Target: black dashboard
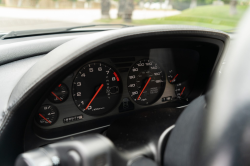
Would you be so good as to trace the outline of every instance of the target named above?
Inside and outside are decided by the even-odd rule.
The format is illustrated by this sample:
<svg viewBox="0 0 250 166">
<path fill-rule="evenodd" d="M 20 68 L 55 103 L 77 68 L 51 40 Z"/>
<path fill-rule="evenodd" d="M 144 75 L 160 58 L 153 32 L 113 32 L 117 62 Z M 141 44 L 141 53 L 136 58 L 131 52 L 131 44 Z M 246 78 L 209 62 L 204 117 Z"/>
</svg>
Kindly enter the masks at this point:
<svg viewBox="0 0 250 166">
<path fill-rule="evenodd" d="M 205 93 L 211 75 L 213 71 L 214 65 L 217 62 L 219 49 L 222 43 L 207 38 L 205 43 L 203 39 L 195 38 L 173 38 L 171 39 L 161 39 L 149 44 L 142 42 L 140 44 L 130 43 L 125 46 L 119 45 L 101 53 L 96 57 L 76 67 L 74 71 L 66 76 L 61 80 L 56 82 L 49 88 L 33 111 L 33 115 L 30 118 L 30 125 L 35 133 L 40 137 L 46 139 L 60 138 L 60 137 L 94 129 L 100 129 L 105 130 L 112 123 L 121 117 L 130 116 L 146 109 L 153 109 L 161 107 L 168 108 L 178 108 L 181 110 L 197 97 Z M 209 40 L 216 43 L 208 43 Z"/>
<path fill-rule="evenodd" d="M 60 73 L 48 75 L 50 79 L 39 87 L 31 89 L 31 93 L 29 103 L 19 108 L 27 112 L 18 112 L 19 116 L 15 115 L 17 120 L 25 120 L 24 129 L 20 130 L 23 137 L 22 141 L 24 151 L 66 139 L 70 139 L 76 136 L 88 133 L 101 133 L 109 138 L 115 145 L 120 146 L 124 145 L 121 140 L 127 141 L 128 134 L 133 135 L 136 140 L 144 134 L 148 135 L 147 131 L 157 123 L 158 129 L 149 133 L 157 135 L 156 139 L 168 126 L 173 125 L 186 106 L 197 97 L 207 92 L 209 83 L 218 65 L 225 45 L 226 35 L 219 32 L 211 35 L 206 30 L 205 32 L 192 30 L 193 35 L 188 31 L 183 31 L 182 35 L 179 29 L 176 33 L 168 34 L 139 35 L 109 42 L 105 43 L 98 49 L 89 51 L 84 54 L 79 54 L 79 58 L 62 67 Z M 49 61 L 56 59 L 60 63 L 69 57 L 58 54 L 57 58 L 47 59 L 48 55 L 42 55 L 42 50 L 40 54 L 33 54 L 34 58 L 38 57 L 37 63 L 32 62 L 38 70 L 30 75 L 26 74 L 26 78 L 40 77 L 39 73 L 47 62 L 51 70 L 56 63 Z M 16 97 L 15 93 L 11 92 L 8 94 Z M 39 61 L 44 61 L 45 63 L 39 65 Z M 65 53 L 69 49 L 74 45 L 66 48 Z M 16 60 L 16 62 L 25 60 L 26 59 Z M 23 83 L 19 81 L 17 84 L 22 85 Z M 89 39 L 93 37 L 88 33 Z M 15 88 L 20 89 L 17 85 Z M 84 39 L 84 35 L 80 38 Z M 64 43 L 65 39 L 61 42 Z"/>
</svg>

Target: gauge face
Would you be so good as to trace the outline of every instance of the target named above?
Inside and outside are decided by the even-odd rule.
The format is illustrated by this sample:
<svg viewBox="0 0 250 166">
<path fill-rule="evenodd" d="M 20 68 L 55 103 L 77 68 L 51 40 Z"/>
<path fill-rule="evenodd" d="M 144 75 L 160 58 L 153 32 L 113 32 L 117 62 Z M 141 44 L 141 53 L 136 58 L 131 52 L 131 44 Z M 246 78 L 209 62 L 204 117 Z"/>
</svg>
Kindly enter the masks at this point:
<svg viewBox="0 0 250 166">
<path fill-rule="evenodd" d="M 175 91 L 178 99 L 183 99 L 187 98 L 190 92 L 189 86 L 187 82 L 183 82 L 183 83 L 176 84 Z"/>
<path fill-rule="evenodd" d="M 164 72 L 161 69 L 159 65 L 155 62 L 151 60 L 147 59 L 136 62 L 134 65 L 131 69 L 128 76 L 127 81 L 128 79 L 128 90 L 131 97 L 135 102 L 141 105 L 148 105 L 152 104 L 158 100 L 160 98 L 164 91 L 165 87 L 165 80 L 166 80 Z"/>
<path fill-rule="evenodd" d="M 121 97 L 122 90 L 122 86 L 121 81 L 116 71 L 109 66 L 103 63 L 91 63 L 82 67 L 77 73 L 73 83 L 73 98 L 77 107 L 82 111 L 87 114 L 92 116 L 96 116 L 105 114 L 112 110 L 119 102 Z"/>
<path fill-rule="evenodd" d="M 39 125 L 44 126 L 49 126 L 53 124 L 57 121 L 59 114 L 59 113 L 56 107 L 52 105 L 44 105 L 40 107 L 35 118 L 36 121 Z"/>
<path fill-rule="evenodd" d="M 60 103 L 66 100 L 68 96 L 69 92 L 67 86 L 64 84 L 60 84 L 52 91 L 51 92 L 48 97 L 49 100 L 54 103 Z"/>
</svg>

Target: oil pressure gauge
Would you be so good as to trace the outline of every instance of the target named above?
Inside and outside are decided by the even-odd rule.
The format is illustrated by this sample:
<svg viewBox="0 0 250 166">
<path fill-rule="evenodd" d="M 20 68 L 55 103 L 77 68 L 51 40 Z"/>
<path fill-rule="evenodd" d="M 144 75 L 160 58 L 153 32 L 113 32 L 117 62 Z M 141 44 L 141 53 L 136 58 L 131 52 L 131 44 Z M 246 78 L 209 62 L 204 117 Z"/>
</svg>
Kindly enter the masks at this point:
<svg viewBox="0 0 250 166">
<path fill-rule="evenodd" d="M 176 84 L 175 91 L 176 94 L 178 99 L 186 99 L 188 96 L 190 92 L 190 87 L 188 83 L 189 82 L 184 82 Z"/>
</svg>

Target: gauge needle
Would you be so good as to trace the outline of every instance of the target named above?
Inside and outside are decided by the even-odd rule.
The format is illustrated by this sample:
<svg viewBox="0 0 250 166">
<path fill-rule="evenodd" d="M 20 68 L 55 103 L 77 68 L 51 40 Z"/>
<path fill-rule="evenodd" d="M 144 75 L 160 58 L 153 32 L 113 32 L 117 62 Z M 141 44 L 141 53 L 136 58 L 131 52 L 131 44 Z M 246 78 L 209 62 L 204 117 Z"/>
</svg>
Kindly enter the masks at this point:
<svg viewBox="0 0 250 166">
<path fill-rule="evenodd" d="M 180 97 L 183 93 L 185 89 L 185 87 L 184 87 L 180 95 Z"/>
<path fill-rule="evenodd" d="M 95 94 L 92 98 L 91 100 L 85 109 L 86 111 L 87 109 L 95 98 L 100 91 L 104 85 L 105 84 L 101 84 L 101 85 Z"/>
<path fill-rule="evenodd" d="M 49 123 L 51 124 L 51 122 L 45 118 L 42 114 L 39 113 L 39 117 L 40 116 Z"/>
<path fill-rule="evenodd" d="M 143 89 L 137 99 L 138 101 L 140 97 L 147 86 L 151 79 L 151 77 L 149 77 L 149 78 Z"/>
<path fill-rule="evenodd" d="M 62 101 L 54 92 L 50 92 L 59 100 Z"/>
<path fill-rule="evenodd" d="M 170 82 L 174 81 L 178 75 L 178 74 L 171 80 L 170 81 Z"/>
</svg>

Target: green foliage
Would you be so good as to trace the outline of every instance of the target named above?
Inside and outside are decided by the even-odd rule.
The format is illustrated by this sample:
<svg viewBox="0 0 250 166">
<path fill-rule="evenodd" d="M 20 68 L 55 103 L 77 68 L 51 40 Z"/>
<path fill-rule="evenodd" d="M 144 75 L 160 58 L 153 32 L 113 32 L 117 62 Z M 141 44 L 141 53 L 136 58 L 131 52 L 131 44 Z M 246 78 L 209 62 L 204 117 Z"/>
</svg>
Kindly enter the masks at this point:
<svg viewBox="0 0 250 166">
<path fill-rule="evenodd" d="M 173 24 L 192 25 L 199 26 L 217 29 L 227 31 L 231 31 L 235 29 L 239 21 L 240 20 L 247 9 L 248 6 L 237 6 L 237 14 L 233 16 L 229 14 L 230 9 L 229 5 L 220 6 L 216 6 L 209 5 L 205 6 L 200 6 L 193 9 L 189 9 L 185 10 L 180 14 L 175 16 L 159 18 L 151 19 L 140 20 L 136 20 L 132 23 L 137 24 Z"/>
<path fill-rule="evenodd" d="M 230 0 L 220 0 L 224 2 L 224 4 L 229 4 L 230 2 Z"/>
<path fill-rule="evenodd" d="M 180 10 L 184 10 L 189 8 L 191 3 L 191 0 L 172 0 L 172 4 L 174 9 Z M 197 0 L 197 5 L 199 6 L 212 4 L 214 0 Z"/>
</svg>

